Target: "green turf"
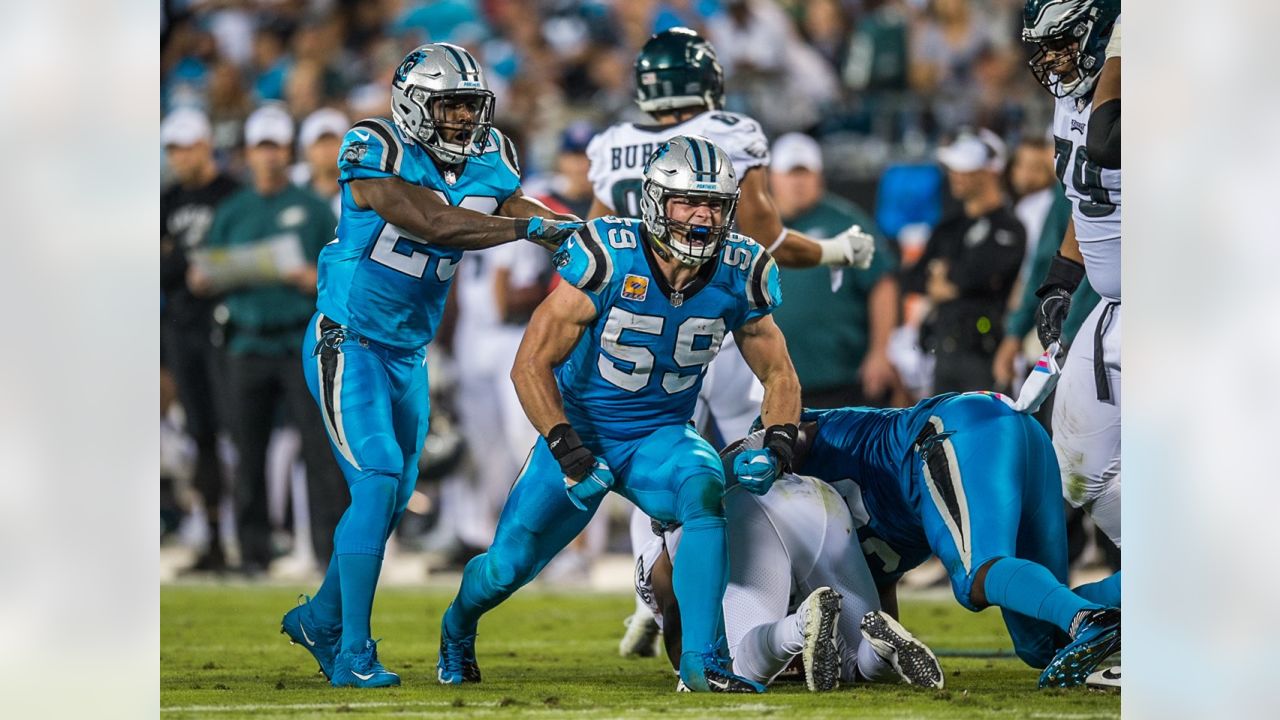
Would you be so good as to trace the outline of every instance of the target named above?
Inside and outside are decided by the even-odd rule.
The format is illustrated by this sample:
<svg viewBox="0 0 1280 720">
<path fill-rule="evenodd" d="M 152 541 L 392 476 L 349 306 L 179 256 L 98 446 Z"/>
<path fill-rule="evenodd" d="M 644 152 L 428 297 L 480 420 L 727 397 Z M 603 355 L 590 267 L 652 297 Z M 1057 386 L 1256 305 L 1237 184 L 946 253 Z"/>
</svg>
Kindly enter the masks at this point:
<svg viewBox="0 0 1280 720">
<path fill-rule="evenodd" d="M 654 659 L 623 660 L 615 651 L 624 618 L 632 609 L 631 598 L 618 594 L 555 594 L 527 588 L 484 619 L 477 649 L 485 681 L 475 686 L 443 687 L 434 681 L 439 618 L 453 592 L 445 590 L 383 589 L 379 594 L 373 618 L 382 661 L 402 676 L 402 687 L 367 691 L 330 688 L 307 653 L 278 633 L 281 614 L 294 604 L 295 591 L 270 587 L 170 586 L 161 588 L 161 705 L 164 718 L 212 717 L 301 718 L 335 714 L 400 717 L 660 717 L 839 717 L 946 718 L 987 716 L 1085 719 L 1119 716 L 1120 702 L 1117 694 L 1083 689 L 1037 691 L 1037 673 L 1012 656 L 998 613 L 990 610 L 974 615 L 949 602 L 917 601 L 903 604 L 903 623 L 942 655 L 947 689 L 934 692 L 890 686 L 843 687 L 834 693 L 810 694 L 799 684 L 777 684 L 761 696 L 674 694 L 675 678 L 666 662 Z"/>
</svg>

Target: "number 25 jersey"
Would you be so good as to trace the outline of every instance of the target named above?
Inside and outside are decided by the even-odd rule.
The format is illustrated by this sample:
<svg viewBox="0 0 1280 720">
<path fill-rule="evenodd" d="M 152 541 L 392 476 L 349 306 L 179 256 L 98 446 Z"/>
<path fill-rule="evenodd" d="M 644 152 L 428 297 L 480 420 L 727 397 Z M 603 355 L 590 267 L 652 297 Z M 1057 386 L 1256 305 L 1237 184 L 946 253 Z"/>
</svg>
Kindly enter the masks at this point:
<svg viewBox="0 0 1280 720">
<path fill-rule="evenodd" d="M 431 244 L 380 217 L 372 208 L 361 208 L 354 203 L 349 185 L 352 180 L 393 177 L 428 188 L 451 205 L 491 215 L 520 187 L 519 171 L 514 148 L 508 139 L 493 129 L 484 152 L 469 158 L 461 167 L 442 172 L 422 146 L 401 134 L 393 122 L 377 117 L 357 122 L 345 135 L 339 153 L 341 211 L 336 240 L 327 244 L 320 254 L 317 308 L 325 315 L 357 333 L 388 346 L 415 350 L 429 343 L 437 329 L 462 249 Z"/>
<path fill-rule="evenodd" d="M 586 293 L 598 313 L 566 360 L 555 371 L 568 419 L 584 437 L 625 440 L 642 437 L 659 428 L 690 421 L 707 364 L 715 357 L 726 334 L 769 313 L 782 302 L 776 265 L 762 247 L 749 238 L 731 233 L 716 257 L 703 265 L 695 279 L 678 293 L 671 290 L 644 235 L 643 223 L 639 220 L 607 217 L 591 221 L 552 257 L 560 277 Z"/>
</svg>

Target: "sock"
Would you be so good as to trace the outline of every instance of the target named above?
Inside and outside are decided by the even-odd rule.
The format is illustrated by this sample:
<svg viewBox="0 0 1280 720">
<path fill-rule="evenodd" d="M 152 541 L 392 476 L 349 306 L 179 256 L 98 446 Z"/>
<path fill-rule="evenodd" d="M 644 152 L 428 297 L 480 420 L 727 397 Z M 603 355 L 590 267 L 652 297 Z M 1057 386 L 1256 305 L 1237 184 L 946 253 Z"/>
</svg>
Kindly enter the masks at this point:
<svg viewBox="0 0 1280 720">
<path fill-rule="evenodd" d="M 721 606 L 728 579 L 726 525 L 724 516 L 702 515 L 684 523 L 680 551 L 676 555 L 673 571 L 673 586 L 680 610 L 682 633 L 682 654 L 693 652 L 701 653 L 716 642 L 721 621 Z"/>
<path fill-rule="evenodd" d="M 985 578 L 985 595 L 990 604 L 1051 623 L 1068 633 L 1073 618 L 1081 610 L 1101 607 L 1075 594 L 1055 578 L 1047 568 L 1027 560 L 1005 557 L 992 563 Z"/>
<path fill-rule="evenodd" d="M 878 654 L 870 642 L 864 639 L 857 647 L 854 657 L 854 662 L 858 673 L 865 681 L 879 683 L 895 683 L 900 682 L 901 678 L 890 662 Z M 845 680 L 851 680 L 851 673 L 846 672 Z"/>
<path fill-rule="evenodd" d="M 1121 573 L 1118 571 L 1112 575 L 1102 580 L 1092 583 L 1085 584 L 1073 589 L 1075 594 L 1091 602 L 1107 607 L 1121 607 Z"/>
<path fill-rule="evenodd" d="M 310 601 L 310 610 L 314 622 L 322 626 L 337 627 L 342 621 L 341 610 L 342 606 L 341 597 L 340 570 L 338 557 L 335 553 L 331 558 L 322 584 Z"/>
<path fill-rule="evenodd" d="M 341 581 L 341 612 L 343 629 L 341 647 L 343 651 L 356 652 L 362 651 L 371 636 L 370 621 L 374 596 L 382 562 L 381 556 L 367 554 L 346 554 L 337 556 Z"/>
<path fill-rule="evenodd" d="M 804 638 L 797 614 L 793 614 L 775 622 L 758 625 L 747 632 L 734 650 L 734 668 L 736 673 L 754 681 L 767 684 L 789 664 L 793 657 L 803 651 Z"/>
</svg>

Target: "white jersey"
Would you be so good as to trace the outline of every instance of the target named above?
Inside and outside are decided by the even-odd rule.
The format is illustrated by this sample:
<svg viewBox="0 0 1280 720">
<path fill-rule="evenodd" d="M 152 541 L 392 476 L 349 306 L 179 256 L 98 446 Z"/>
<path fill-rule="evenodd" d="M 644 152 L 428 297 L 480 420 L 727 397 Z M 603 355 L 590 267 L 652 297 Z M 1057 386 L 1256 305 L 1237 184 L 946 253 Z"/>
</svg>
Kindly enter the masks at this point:
<svg viewBox="0 0 1280 720">
<path fill-rule="evenodd" d="M 1092 110 L 1092 102 L 1080 108 L 1074 98 L 1061 98 L 1056 103 L 1054 126 L 1056 171 L 1072 204 L 1072 213 L 1077 238 L 1090 284 L 1102 297 L 1114 300 L 1121 299 L 1121 172 L 1117 169 L 1103 169 L 1089 161 L 1086 146 L 1088 124 Z"/>
<path fill-rule="evenodd" d="M 753 537 L 736 539 L 730 545 L 730 584 L 749 585 L 754 579 L 734 570 L 746 565 L 735 554 L 752 552 L 751 548 L 779 539 L 790 564 L 791 594 L 796 602 L 801 601 L 815 588 L 835 582 L 821 570 L 827 565 L 838 564 L 844 566 L 852 556 L 862 559 L 862 552 L 857 547 L 854 520 L 844 498 L 829 484 L 810 477 L 787 474 L 779 478 L 764 496 L 755 496 L 736 484 L 727 491 L 724 498 L 726 518 L 732 532 L 737 531 Z M 661 627 L 662 619 L 652 592 L 652 569 L 664 548 L 674 562 L 683 532 L 679 528 L 655 538 L 640 551 L 634 580 L 637 593 L 654 614 Z M 875 593 L 861 588 L 869 596 Z M 752 521 L 762 517 L 764 522 Z"/>
<path fill-rule="evenodd" d="M 758 123 L 745 115 L 719 110 L 705 112 L 679 123 L 665 126 L 624 123 L 612 126 L 594 137 L 588 146 L 589 176 L 596 198 L 615 214 L 624 217 L 640 217 L 640 196 L 644 163 L 658 143 L 678 135 L 697 135 L 707 138 L 729 156 L 739 183 L 750 168 L 769 165 L 769 144 Z"/>
</svg>

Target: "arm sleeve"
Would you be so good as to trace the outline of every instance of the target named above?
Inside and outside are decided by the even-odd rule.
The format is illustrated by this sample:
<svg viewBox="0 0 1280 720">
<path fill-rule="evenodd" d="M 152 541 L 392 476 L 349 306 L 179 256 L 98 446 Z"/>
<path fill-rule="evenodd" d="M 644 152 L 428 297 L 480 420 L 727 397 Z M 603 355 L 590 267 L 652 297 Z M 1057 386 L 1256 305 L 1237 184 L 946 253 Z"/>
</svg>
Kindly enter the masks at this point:
<svg viewBox="0 0 1280 720">
<path fill-rule="evenodd" d="M 600 219 L 589 223 L 582 229 L 568 239 L 552 257 L 552 261 L 560 277 L 586 293 L 599 313 L 606 304 L 616 275 L 615 260 L 607 243 L 603 242 L 599 232 Z"/>
<path fill-rule="evenodd" d="M 404 148 L 394 130 L 386 121 L 378 119 L 367 119 L 356 123 L 345 135 L 338 154 L 339 182 L 346 182 L 357 179 L 391 177 L 398 174 L 404 154 Z"/>
<path fill-rule="evenodd" d="M 1090 118 L 1086 143 L 1089 159 L 1101 167 L 1108 169 L 1121 169 L 1121 100 L 1117 98 L 1103 104 L 1094 110 Z"/>
</svg>

